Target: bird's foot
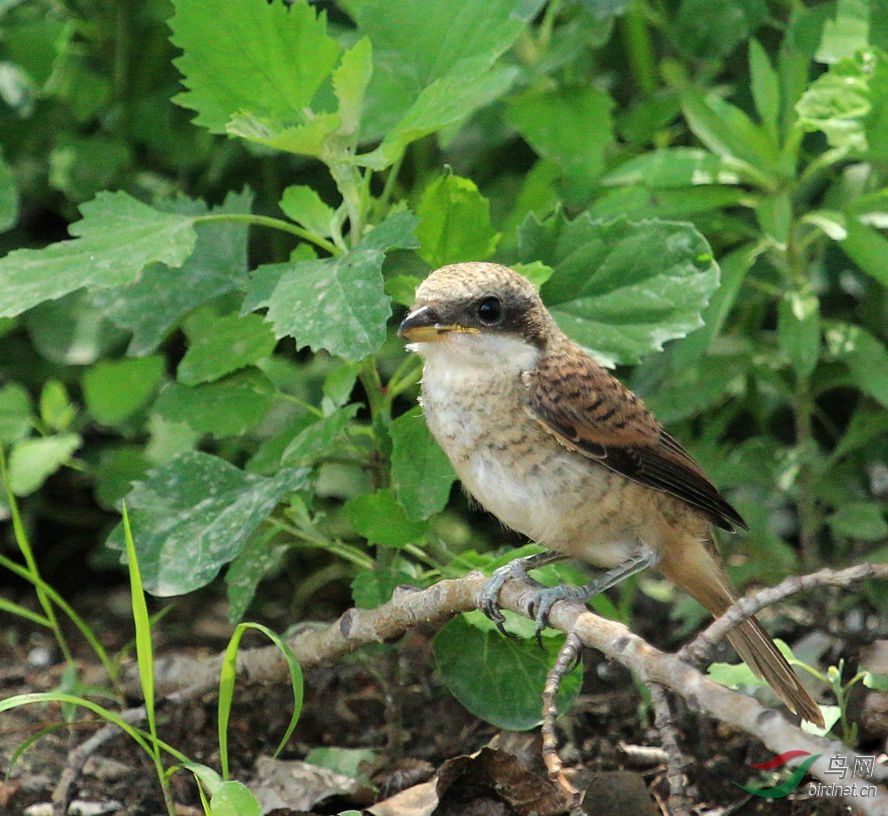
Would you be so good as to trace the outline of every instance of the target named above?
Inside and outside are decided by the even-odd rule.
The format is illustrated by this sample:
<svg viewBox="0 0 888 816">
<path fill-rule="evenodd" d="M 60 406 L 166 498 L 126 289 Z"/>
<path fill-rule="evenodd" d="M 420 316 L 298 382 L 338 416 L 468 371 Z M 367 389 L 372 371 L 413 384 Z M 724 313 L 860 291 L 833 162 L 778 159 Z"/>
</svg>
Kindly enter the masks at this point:
<svg viewBox="0 0 888 816">
<path fill-rule="evenodd" d="M 545 552 L 513 560 L 494 571 L 490 579 L 483 588 L 479 600 L 479 608 L 488 618 L 494 622 L 498 630 L 504 635 L 510 637 L 516 637 L 506 630 L 504 626 L 505 618 L 500 608 L 499 601 L 499 595 L 505 583 L 510 580 L 519 580 L 541 591 L 545 589 L 539 582 L 529 576 L 529 570 L 562 560 L 564 556 L 549 552 Z"/>
</svg>

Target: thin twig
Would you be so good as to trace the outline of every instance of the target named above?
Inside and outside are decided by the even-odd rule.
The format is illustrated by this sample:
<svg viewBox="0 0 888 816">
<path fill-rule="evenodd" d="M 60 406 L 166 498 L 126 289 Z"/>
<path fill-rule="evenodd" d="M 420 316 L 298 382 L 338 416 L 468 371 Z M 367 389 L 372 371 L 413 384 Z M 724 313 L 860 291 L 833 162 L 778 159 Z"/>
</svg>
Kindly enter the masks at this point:
<svg viewBox="0 0 888 816">
<path fill-rule="evenodd" d="M 663 747 L 667 756 L 667 780 L 669 787 L 669 810 L 673 816 L 691 816 L 693 802 L 689 799 L 686 782 L 685 770 L 689 762 L 680 749 L 677 730 L 673 717 L 666 691 L 661 684 L 649 681 L 648 686 L 651 693 L 656 727 L 659 731 Z"/>
<path fill-rule="evenodd" d="M 797 593 L 825 586 L 835 586 L 846 587 L 870 578 L 888 579 L 888 564 L 877 564 L 863 563 L 839 571 L 827 569 L 801 576 L 793 576 L 772 587 L 764 588 L 738 600 L 721 616 L 678 652 L 680 658 L 696 666 L 701 666 L 709 662 L 714 646 L 741 622 L 766 607 Z"/>
</svg>

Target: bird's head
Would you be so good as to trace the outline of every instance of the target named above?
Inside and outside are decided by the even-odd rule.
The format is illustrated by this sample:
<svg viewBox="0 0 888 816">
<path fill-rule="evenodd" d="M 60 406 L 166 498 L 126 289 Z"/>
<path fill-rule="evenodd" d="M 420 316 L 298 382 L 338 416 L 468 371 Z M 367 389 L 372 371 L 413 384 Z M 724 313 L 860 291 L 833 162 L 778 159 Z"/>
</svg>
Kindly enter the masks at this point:
<svg viewBox="0 0 888 816">
<path fill-rule="evenodd" d="M 543 349 L 554 324 L 543 304 L 535 287 L 527 278 L 504 266 L 496 264 L 475 262 L 444 266 L 431 273 L 417 289 L 414 306 L 399 327 L 399 335 L 410 343 L 410 347 L 426 357 L 439 351 L 452 351 L 488 364 L 496 364 L 498 358 L 522 350 L 538 353 Z"/>
</svg>

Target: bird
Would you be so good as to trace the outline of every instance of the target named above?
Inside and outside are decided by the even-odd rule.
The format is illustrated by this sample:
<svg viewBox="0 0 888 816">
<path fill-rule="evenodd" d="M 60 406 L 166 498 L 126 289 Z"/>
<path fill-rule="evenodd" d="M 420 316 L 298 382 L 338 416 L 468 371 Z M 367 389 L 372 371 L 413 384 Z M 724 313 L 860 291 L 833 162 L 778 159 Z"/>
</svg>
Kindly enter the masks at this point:
<svg viewBox="0 0 888 816">
<path fill-rule="evenodd" d="M 431 272 L 417 288 L 414 303 L 397 332 L 423 360 L 419 401 L 429 430 L 448 457 L 468 494 L 508 527 L 543 546 L 543 552 L 515 560 L 495 571 L 481 593 L 480 608 L 505 632 L 497 597 L 506 580 L 525 579 L 537 588 L 531 608 L 539 629 L 545 626 L 551 606 L 561 599 L 585 600 L 647 567 L 654 567 L 717 617 L 737 600 L 714 544 L 712 527 L 732 531 L 748 528 L 741 516 L 718 491 L 703 470 L 636 395 L 564 333 L 545 306 L 534 283 L 506 266 L 485 261 L 449 264 Z M 759 621 L 749 616 L 728 637 L 751 671 L 767 682 L 792 712 L 822 727 L 822 712 Z M 587 586 L 544 587 L 527 575 L 532 569 L 567 557 L 580 560 L 605 571 Z"/>
</svg>

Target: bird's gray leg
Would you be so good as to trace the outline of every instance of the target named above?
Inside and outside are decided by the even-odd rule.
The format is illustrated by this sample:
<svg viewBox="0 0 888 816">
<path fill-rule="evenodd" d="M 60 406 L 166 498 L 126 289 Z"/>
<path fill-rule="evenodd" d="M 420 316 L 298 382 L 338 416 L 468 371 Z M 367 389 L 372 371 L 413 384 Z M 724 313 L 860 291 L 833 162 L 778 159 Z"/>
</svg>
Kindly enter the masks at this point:
<svg viewBox="0 0 888 816">
<path fill-rule="evenodd" d="M 655 566 L 659 560 L 659 555 L 656 551 L 644 546 L 624 562 L 609 570 L 585 586 L 575 586 L 561 585 L 553 587 L 540 587 L 530 604 L 530 613 L 535 619 L 537 626 L 537 637 L 539 641 L 540 631 L 548 625 L 548 617 L 552 607 L 557 601 L 566 600 L 584 602 L 648 567 Z"/>
<path fill-rule="evenodd" d="M 515 559 L 494 571 L 490 579 L 485 585 L 482 590 L 479 602 L 479 607 L 484 614 L 494 622 L 501 633 L 507 636 L 512 636 L 503 626 L 505 619 L 500 609 L 498 598 L 501 590 L 507 580 L 520 580 L 542 590 L 542 585 L 527 574 L 530 570 L 563 560 L 566 556 L 550 551 L 545 551 L 533 555 Z"/>
</svg>

